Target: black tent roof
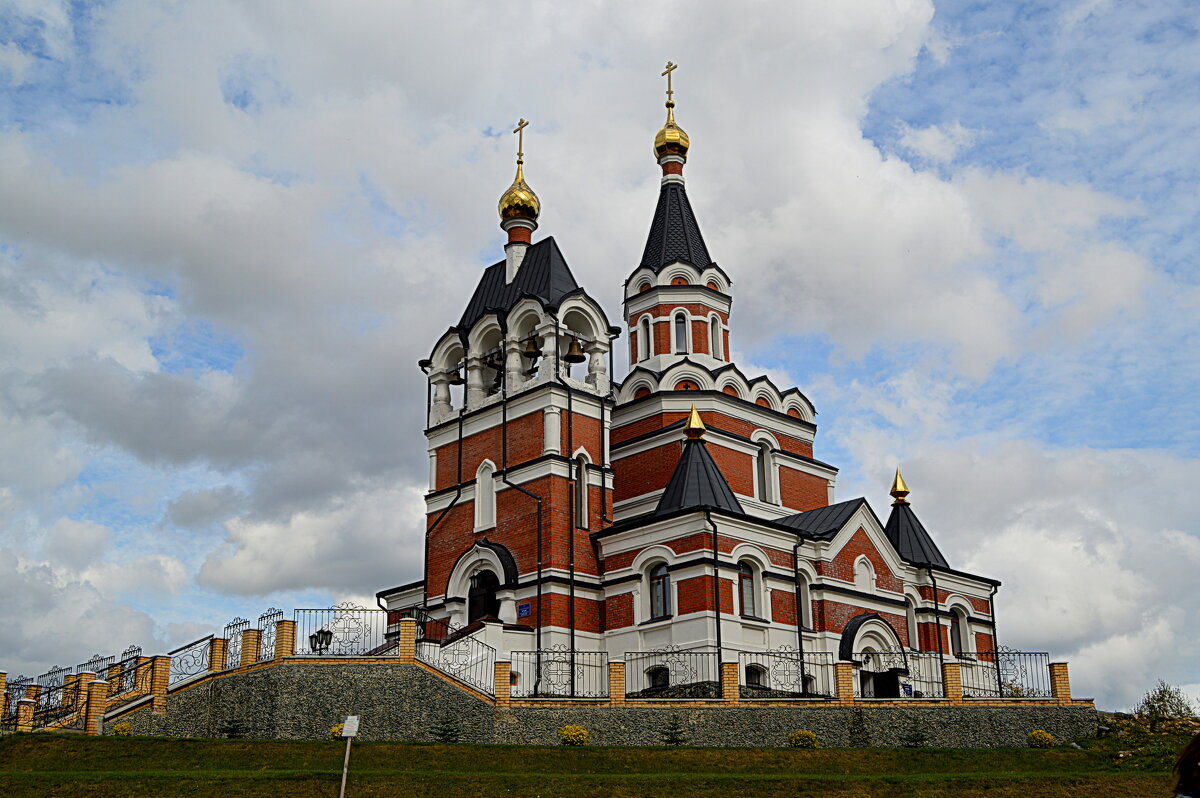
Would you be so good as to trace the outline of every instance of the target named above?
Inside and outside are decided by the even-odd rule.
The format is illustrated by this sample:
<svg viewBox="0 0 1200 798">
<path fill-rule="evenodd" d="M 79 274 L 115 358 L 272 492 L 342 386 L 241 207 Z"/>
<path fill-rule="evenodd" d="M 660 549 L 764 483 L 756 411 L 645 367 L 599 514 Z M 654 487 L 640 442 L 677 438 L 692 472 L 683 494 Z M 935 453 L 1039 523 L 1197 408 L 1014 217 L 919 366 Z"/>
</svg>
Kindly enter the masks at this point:
<svg viewBox="0 0 1200 798">
<path fill-rule="evenodd" d="M 726 480 L 713 459 L 702 439 L 690 439 L 685 441 L 682 455 L 660 499 L 654 514 L 658 516 L 686 509 L 720 509 L 743 514 L 742 508 Z"/>
<path fill-rule="evenodd" d="M 914 512 L 910 504 L 906 502 L 894 504 L 884 530 L 887 537 L 903 560 L 912 564 L 929 565 L 949 570 L 948 563 Z"/>
<path fill-rule="evenodd" d="M 674 262 L 681 261 L 700 269 L 715 265 L 709 255 L 682 182 L 668 181 L 663 184 L 640 266 L 652 269 L 655 273 Z"/>
<path fill-rule="evenodd" d="M 778 519 L 777 523 L 793 528 L 801 532 L 805 537 L 822 540 L 832 539 L 860 506 L 866 503 L 866 499 L 860 497 Z"/>
<path fill-rule="evenodd" d="M 524 297 L 534 297 L 546 305 L 557 305 L 569 294 L 580 289 L 578 285 L 552 235 L 528 247 L 513 283 L 506 283 L 506 261 L 502 260 L 486 268 L 458 324 L 459 329 L 469 329 L 481 318 L 491 312 L 503 314 L 512 309 Z"/>
</svg>

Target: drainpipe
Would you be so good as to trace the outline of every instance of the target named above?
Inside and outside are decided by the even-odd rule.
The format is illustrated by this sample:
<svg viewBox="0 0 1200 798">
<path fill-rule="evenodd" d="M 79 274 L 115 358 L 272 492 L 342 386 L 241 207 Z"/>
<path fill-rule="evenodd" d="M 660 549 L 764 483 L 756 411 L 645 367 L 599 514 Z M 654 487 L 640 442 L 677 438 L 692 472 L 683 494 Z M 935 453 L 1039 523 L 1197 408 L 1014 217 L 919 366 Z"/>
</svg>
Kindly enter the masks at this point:
<svg viewBox="0 0 1200 798">
<path fill-rule="evenodd" d="M 716 637 L 718 652 L 718 677 L 723 654 L 722 625 L 719 595 L 718 542 L 718 532 L 717 527 L 711 516 L 711 512 L 706 510 L 705 515 L 707 521 L 712 527 L 711 543 L 713 555 L 713 595 L 716 624 Z"/>
<path fill-rule="evenodd" d="M 799 540 L 793 545 L 793 565 L 795 600 L 797 619 L 797 634 L 798 650 L 800 658 L 801 680 L 801 693 L 807 693 L 807 679 L 803 633 L 804 609 L 802 601 L 802 584 L 798 565 L 799 561 L 798 551 L 803 542 Z"/>
<path fill-rule="evenodd" d="M 926 563 L 926 568 L 931 580 L 934 591 L 935 629 L 938 646 L 939 660 L 940 665 L 944 665 L 945 660 L 944 653 L 944 646 L 942 640 L 942 630 L 940 620 L 941 616 L 939 594 L 937 583 L 932 566 Z"/>
<path fill-rule="evenodd" d="M 1001 697 L 1002 685 L 1002 678 L 999 647 L 997 641 L 997 631 L 996 618 L 994 606 L 994 597 L 998 589 L 998 585 L 993 585 L 989 597 L 989 610 L 991 617 L 993 645 L 993 654 L 997 680 L 998 697 Z"/>
</svg>

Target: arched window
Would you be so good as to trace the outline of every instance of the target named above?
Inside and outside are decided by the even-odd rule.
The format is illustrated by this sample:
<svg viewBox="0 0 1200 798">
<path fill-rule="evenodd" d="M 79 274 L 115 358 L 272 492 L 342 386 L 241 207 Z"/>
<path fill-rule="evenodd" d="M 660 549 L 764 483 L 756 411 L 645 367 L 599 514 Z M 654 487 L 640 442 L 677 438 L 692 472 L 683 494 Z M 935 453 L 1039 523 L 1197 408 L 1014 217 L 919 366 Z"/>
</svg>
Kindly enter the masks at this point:
<svg viewBox="0 0 1200 798">
<path fill-rule="evenodd" d="M 855 569 L 854 580 L 856 589 L 866 592 L 874 592 L 875 575 L 871 562 L 865 557 L 860 557 L 855 565 Z"/>
<path fill-rule="evenodd" d="M 468 623 L 487 617 L 496 617 L 499 612 L 499 601 L 496 594 L 500 584 L 498 578 L 492 570 L 480 570 L 471 576 L 468 597 Z"/>
<path fill-rule="evenodd" d="M 494 473 L 495 467 L 490 461 L 486 461 L 477 469 L 475 488 L 475 530 L 479 531 L 495 527 L 496 509 L 496 493 Z"/>
<path fill-rule="evenodd" d="M 914 603 L 911 598 L 906 598 L 905 602 L 906 608 L 906 622 L 909 648 L 913 650 L 920 650 L 919 634 Z"/>
<path fill-rule="evenodd" d="M 688 339 L 688 323 L 687 316 L 682 312 L 676 314 L 674 318 L 675 354 L 686 354 L 689 352 Z"/>
<path fill-rule="evenodd" d="M 745 684 L 749 687 L 756 687 L 763 688 L 768 687 L 767 676 L 767 671 L 763 666 L 755 664 L 746 665 L 745 672 Z"/>
<path fill-rule="evenodd" d="M 648 317 L 643 317 L 639 323 L 638 334 L 638 360 L 645 360 L 653 355 L 653 344 L 651 332 L 651 324 Z"/>
<path fill-rule="evenodd" d="M 659 563 L 651 569 L 649 576 L 650 598 L 650 613 L 652 619 L 663 618 L 671 615 L 670 594 L 670 577 L 665 563 Z"/>
<path fill-rule="evenodd" d="M 721 325 L 718 317 L 712 316 L 709 321 L 709 346 L 711 356 L 719 359 L 723 358 L 723 345 Z"/>
<path fill-rule="evenodd" d="M 659 665 L 647 669 L 646 674 L 648 684 L 651 689 L 660 689 L 670 687 L 670 670 L 665 666 Z"/>
<path fill-rule="evenodd" d="M 810 630 L 814 628 L 813 623 L 812 607 L 809 583 L 808 578 L 803 572 L 799 576 L 799 599 L 798 620 L 802 627 Z"/>
<path fill-rule="evenodd" d="M 773 488 L 774 468 L 771 443 L 763 441 L 758 443 L 758 453 L 756 459 L 757 498 L 765 502 L 774 502 Z"/>
<path fill-rule="evenodd" d="M 966 649 L 965 643 L 966 621 L 965 615 L 960 608 L 954 608 L 951 612 L 950 638 L 952 653 L 957 657 L 962 657 Z"/>
<path fill-rule="evenodd" d="M 589 529 L 588 508 L 588 482 L 587 467 L 588 461 L 585 455 L 581 454 L 575 458 L 575 494 L 574 498 L 575 510 L 575 524 L 577 528 Z"/>
<path fill-rule="evenodd" d="M 741 608 L 741 614 L 745 616 L 758 617 L 756 598 L 755 572 L 752 565 L 744 560 L 739 563 L 739 593 Z"/>
</svg>

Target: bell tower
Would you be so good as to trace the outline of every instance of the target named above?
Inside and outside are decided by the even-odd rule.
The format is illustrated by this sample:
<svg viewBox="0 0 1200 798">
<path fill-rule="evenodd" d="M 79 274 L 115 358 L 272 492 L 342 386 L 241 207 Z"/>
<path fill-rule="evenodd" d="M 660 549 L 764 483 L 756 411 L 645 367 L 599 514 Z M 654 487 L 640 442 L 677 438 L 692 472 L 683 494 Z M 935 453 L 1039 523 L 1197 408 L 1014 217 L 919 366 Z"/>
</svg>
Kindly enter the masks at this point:
<svg viewBox="0 0 1200 798">
<path fill-rule="evenodd" d="M 610 375 L 612 340 L 621 330 L 611 327 L 600 305 L 578 285 L 554 237 L 533 240 L 542 203 L 524 176 L 524 134 L 529 123 L 522 118 L 513 131 L 518 137 L 516 176 L 498 202 L 500 225 L 507 237 L 503 258 L 485 269 L 461 317 L 443 334 L 421 365 L 429 380 L 427 439 L 429 460 L 424 577 L 420 601 L 431 614 L 459 626 L 485 627 L 486 636 L 502 635 L 507 649 L 523 650 L 560 644 L 589 648 L 580 636 L 599 636 L 599 568 L 587 535 L 605 525 L 611 513 L 611 483 L 607 441 L 613 403 Z"/>
</svg>

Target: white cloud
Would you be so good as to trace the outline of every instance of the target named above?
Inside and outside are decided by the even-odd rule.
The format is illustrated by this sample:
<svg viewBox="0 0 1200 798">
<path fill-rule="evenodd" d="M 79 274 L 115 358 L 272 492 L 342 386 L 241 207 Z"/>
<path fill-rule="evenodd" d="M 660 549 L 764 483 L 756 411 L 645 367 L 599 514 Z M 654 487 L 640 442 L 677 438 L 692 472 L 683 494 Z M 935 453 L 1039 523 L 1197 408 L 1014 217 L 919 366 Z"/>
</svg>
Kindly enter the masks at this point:
<svg viewBox="0 0 1200 798">
<path fill-rule="evenodd" d="M 941 164 L 947 164 L 953 161 L 961 151 L 970 145 L 977 135 L 976 131 L 969 130 L 957 122 L 947 126 L 932 125 L 922 128 L 914 128 L 907 125 L 902 126 L 900 141 L 902 146 L 925 160 Z"/>
</svg>

